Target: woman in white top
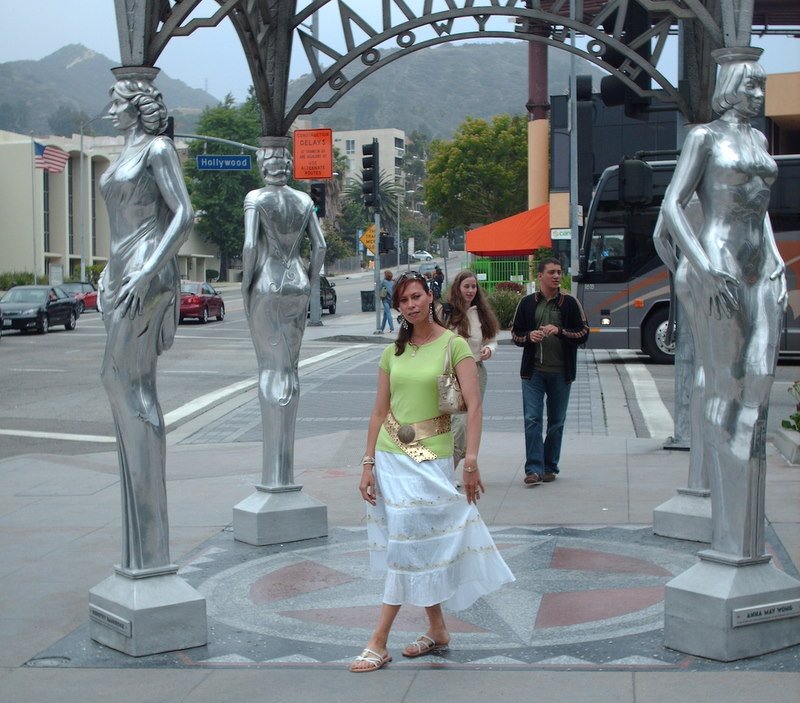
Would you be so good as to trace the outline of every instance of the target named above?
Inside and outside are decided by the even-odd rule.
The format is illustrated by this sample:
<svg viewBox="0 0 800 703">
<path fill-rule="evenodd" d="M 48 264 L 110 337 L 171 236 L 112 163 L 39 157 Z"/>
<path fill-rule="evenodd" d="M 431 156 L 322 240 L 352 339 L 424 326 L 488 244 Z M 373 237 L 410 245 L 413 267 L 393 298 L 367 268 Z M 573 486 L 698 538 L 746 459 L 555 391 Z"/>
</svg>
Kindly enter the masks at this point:
<svg viewBox="0 0 800 703">
<path fill-rule="evenodd" d="M 499 323 L 494 313 L 478 283 L 475 273 L 469 270 L 462 270 L 455 277 L 449 289 L 445 309 L 445 316 L 448 328 L 466 339 L 477 363 L 480 392 L 483 400 L 487 382 L 487 374 L 484 364 L 493 354 L 497 346 L 496 336 L 499 329 Z M 452 430 L 454 438 L 454 468 L 463 459 L 466 449 L 466 424 L 464 415 L 452 415 Z"/>
</svg>

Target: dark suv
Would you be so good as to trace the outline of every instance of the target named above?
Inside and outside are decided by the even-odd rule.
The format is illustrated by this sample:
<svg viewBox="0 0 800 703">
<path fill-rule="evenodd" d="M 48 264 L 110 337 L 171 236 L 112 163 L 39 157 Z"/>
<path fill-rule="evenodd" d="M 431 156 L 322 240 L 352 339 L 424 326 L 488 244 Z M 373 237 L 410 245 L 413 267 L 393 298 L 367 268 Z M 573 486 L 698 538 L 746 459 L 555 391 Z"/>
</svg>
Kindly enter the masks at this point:
<svg viewBox="0 0 800 703">
<path fill-rule="evenodd" d="M 327 309 L 330 314 L 335 314 L 337 299 L 337 294 L 335 290 L 335 284 L 329 282 L 325 276 L 320 276 L 320 304 L 322 309 Z"/>
</svg>

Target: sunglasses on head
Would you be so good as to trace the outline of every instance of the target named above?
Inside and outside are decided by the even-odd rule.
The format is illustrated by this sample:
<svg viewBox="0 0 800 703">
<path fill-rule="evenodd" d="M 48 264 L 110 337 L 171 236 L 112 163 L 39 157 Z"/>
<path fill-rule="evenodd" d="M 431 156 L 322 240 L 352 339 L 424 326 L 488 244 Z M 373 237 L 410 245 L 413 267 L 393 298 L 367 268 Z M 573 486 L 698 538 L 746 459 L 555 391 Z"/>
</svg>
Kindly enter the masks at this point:
<svg viewBox="0 0 800 703">
<path fill-rule="evenodd" d="M 408 279 L 413 280 L 419 280 L 424 282 L 426 279 L 420 272 L 416 271 L 407 271 L 399 276 L 398 280 L 404 280 Z"/>
</svg>

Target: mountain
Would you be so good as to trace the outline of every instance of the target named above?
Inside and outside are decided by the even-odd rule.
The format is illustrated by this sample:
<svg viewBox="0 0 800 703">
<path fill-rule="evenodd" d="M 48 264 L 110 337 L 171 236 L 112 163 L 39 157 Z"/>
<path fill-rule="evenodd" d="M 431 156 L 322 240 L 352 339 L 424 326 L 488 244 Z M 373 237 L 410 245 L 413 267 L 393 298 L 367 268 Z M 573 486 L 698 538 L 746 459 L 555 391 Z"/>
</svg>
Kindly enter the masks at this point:
<svg viewBox="0 0 800 703">
<path fill-rule="evenodd" d="M 79 44 L 66 46 L 39 61 L 14 61 L 0 64 L 0 128 L 24 133 L 49 134 L 55 131 L 50 122 L 62 115 L 71 116 L 68 127 L 73 123 L 75 115 L 82 115 L 83 120 L 98 115 L 109 101 L 108 91 L 114 79 L 109 69 L 119 64 Z M 195 124 L 203 107 L 216 105 L 220 100 L 201 90 L 191 88 L 181 81 L 171 78 L 162 72 L 156 80 L 157 86 L 162 90 L 171 113 L 176 117 L 176 129 L 185 129 Z M 92 124 L 94 133 L 115 133 L 111 126 L 99 121 Z"/>
<path fill-rule="evenodd" d="M 312 117 L 315 124 L 341 130 L 395 127 L 410 133 L 417 129 L 435 138 L 449 138 L 467 116 L 488 119 L 500 113 L 519 114 L 524 112 L 528 96 L 528 60 L 527 43 L 513 42 L 448 44 L 412 53 L 386 65 L 347 92 L 332 108 L 317 110 Z M 117 64 L 106 57 L 78 44 L 73 43 L 38 61 L 19 61 L 0 64 L 0 128 L 23 133 L 45 134 L 76 131 L 81 121 L 98 115 L 108 102 L 108 90 L 114 81 L 110 69 Z M 199 89 L 194 89 L 162 72 L 156 80 L 176 121 L 176 132 L 193 132 L 202 109 L 219 103 L 218 99 Z M 570 56 L 567 52 L 550 48 L 548 55 L 549 94 L 566 94 L 569 82 Z M 311 84 L 310 74 L 289 82 L 289 105 Z M 579 58 L 577 72 L 592 74 L 596 89 L 603 71 Z M 98 120 L 91 125 L 91 133 L 115 134 L 111 125 Z"/>
<path fill-rule="evenodd" d="M 348 130 L 393 127 L 404 130 L 407 135 L 417 129 L 435 138 L 449 138 L 467 116 L 489 120 L 498 113 L 522 114 L 528 99 L 528 51 L 526 42 L 447 44 L 413 53 L 383 67 L 354 87 L 331 108 L 317 110 L 312 117 L 316 125 L 330 127 L 335 130 Z M 568 92 L 571 58 L 568 52 L 551 48 L 548 52 L 548 71 L 549 93 L 562 95 Z M 599 90 L 599 80 L 605 73 L 585 60 L 578 58 L 578 73 L 593 75 L 594 90 Z M 311 84 L 311 76 L 307 75 L 290 82 L 289 93 L 290 104 Z M 344 71 L 348 77 L 353 73 Z"/>
</svg>

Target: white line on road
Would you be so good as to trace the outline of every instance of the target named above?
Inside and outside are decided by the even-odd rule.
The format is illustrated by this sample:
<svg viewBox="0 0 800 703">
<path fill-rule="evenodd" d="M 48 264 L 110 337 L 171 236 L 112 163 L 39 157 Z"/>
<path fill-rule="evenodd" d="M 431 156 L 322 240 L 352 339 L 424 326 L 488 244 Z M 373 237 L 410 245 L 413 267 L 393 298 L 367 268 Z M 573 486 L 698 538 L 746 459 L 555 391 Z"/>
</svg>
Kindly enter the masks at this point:
<svg viewBox="0 0 800 703">
<path fill-rule="evenodd" d="M 674 432 L 674 422 L 671 414 L 663 402 L 657 388 L 655 381 L 647 368 L 642 364 L 629 363 L 622 366 L 630 378 L 636 401 L 640 409 L 650 437 L 660 437 L 671 436 Z"/>
<path fill-rule="evenodd" d="M 201 396 L 166 414 L 164 419 L 167 430 L 173 429 L 174 425 L 185 418 L 202 412 L 214 405 L 238 394 L 254 388 L 257 384 L 257 379 L 248 379 Z M 106 436 L 73 434 L 7 429 L 0 429 L 0 435 L 69 441 L 75 441 L 101 443 L 112 443 L 116 441 L 116 437 Z M 332 349 L 320 354 L 301 360 L 297 366 L 301 369 L 323 361 L 349 351 L 364 348 L 371 345 L 365 344 L 356 344 L 351 346 Z"/>
<path fill-rule="evenodd" d="M 44 439 L 101 443 L 112 443 L 116 441 L 115 437 L 93 435 L 71 434 L 48 432 L 17 430 L 10 430 L 0 429 L 0 435 Z"/>
</svg>

